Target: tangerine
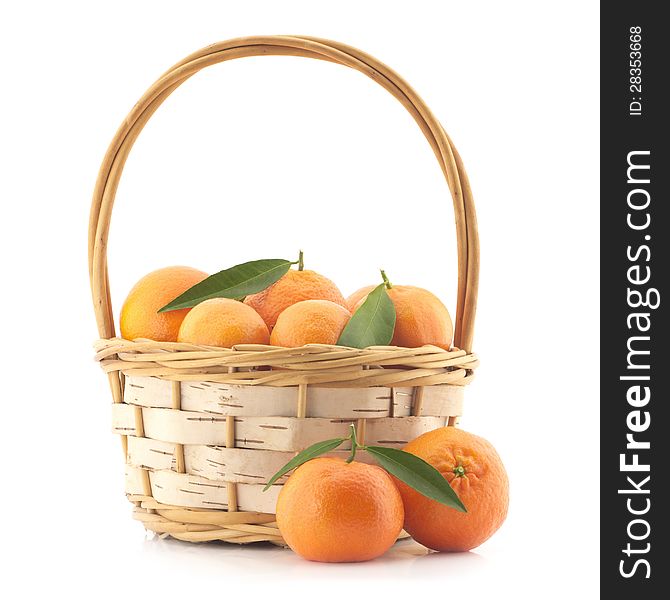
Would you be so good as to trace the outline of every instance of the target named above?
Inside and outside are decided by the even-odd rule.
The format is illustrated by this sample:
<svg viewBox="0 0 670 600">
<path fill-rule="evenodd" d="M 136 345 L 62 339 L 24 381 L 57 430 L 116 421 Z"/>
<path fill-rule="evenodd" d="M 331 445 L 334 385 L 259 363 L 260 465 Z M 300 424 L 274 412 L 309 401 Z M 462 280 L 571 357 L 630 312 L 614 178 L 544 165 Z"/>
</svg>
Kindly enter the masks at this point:
<svg viewBox="0 0 670 600">
<path fill-rule="evenodd" d="M 403 518 L 403 503 L 390 475 L 380 467 L 357 462 L 346 463 L 343 459 L 325 457 L 311 460 L 297 468 L 281 489 L 276 508 L 277 524 L 286 542 L 297 554 L 309 560 L 324 562 L 359 562 L 376 558 L 388 550 L 396 540 L 402 528 Z"/>
<path fill-rule="evenodd" d="M 304 300 L 328 300 L 347 308 L 346 302 L 337 286 L 329 279 L 311 270 L 290 270 L 273 284 L 261 292 L 247 296 L 244 302 L 256 310 L 261 315 L 271 332 L 274 327 L 280 314 L 291 305 Z"/>
<path fill-rule="evenodd" d="M 292 347 L 299 347 L 309 343 L 328 344 L 336 344 L 351 315 L 347 309 L 340 305 L 328 300 L 304 300 L 291 305 L 280 314 L 270 336 L 270 343 L 275 346 Z"/>
<path fill-rule="evenodd" d="M 207 277 L 206 273 L 189 267 L 181 266 L 171 266 L 156 270 L 142 277 L 131 290 L 122 307 L 120 315 L 120 331 L 123 338 L 130 340 L 138 338 L 146 338 L 157 341 L 175 342 L 182 322 L 190 309 L 183 309 L 161 313 L 157 311 L 187 290 Z"/>
<path fill-rule="evenodd" d="M 224 298 L 213 298 L 196 305 L 185 317 L 179 330 L 178 341 L 194 344 L 225 347 L 229 348 L 237 344 L 269 344 L 269 331 L 262 318 L 250 307 L 238 301 Z"/>
<path fill-rule="evenodd" d="M 418 542 L 432 549 L 440 551 L 468 551 L 480 545 L 498 530 L 506 518 L 509 501 L 509 488 L 507 475 L 501 459 L 494 448 L 487 440 L 452 426 L 427 432 L 407 444 L 404 450 L 422 458 L 436 468 L 448 481 L 467 509 L 466 514 L 426 497 L 400 481 L 396 480 L 405 508 L 404 529 Z"/>
<path fill-rule="evenodd" d="M 427 345 L 434 345 L 447 349 L 451 347 L 453 336 L 453 324 L 449 312 L 439 298 L 426 289 L 414 286 L 394 285 L 386 290 L 394 305 L 396 313 L 396 319 L 393 337 L 390 345 L 411 348 Z M 355 310 L 365 301 L 367 293 L 359 298 Z M 362 288 L 351 296 L 361 292 L 366 288 Z"/>
</svg>

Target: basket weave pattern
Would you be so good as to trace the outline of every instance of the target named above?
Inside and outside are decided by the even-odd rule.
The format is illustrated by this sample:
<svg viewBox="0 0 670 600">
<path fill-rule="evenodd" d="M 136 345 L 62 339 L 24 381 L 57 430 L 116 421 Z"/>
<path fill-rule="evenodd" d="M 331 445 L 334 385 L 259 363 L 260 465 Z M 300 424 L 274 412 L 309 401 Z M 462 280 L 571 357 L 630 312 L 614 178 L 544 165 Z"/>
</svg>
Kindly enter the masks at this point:
<svg viewBox="0 0 670 600">
<path fill-rule="evenodd" d="M 238 543 L 261 541 L 283 543 L 272 512 L 283 480 L 266 492 L 261 491 L 266 480 L 300 450 L 319 440 L 347 435 L 350 423 L 355 423 L 359 440 L 374 444 L 399 447 L 427 430 L 454 424 L 462 411 L 463 389 L 470 381 L 478 359 L 470 352 L 477 294 L 479 250 L 473 201 L 463 164 L 447 135 L 415 92 L 388 67 L 356 49 L 334 42 L 307 37 L 269 36 L 232 40 L 207 47 L 174 66 L 155 83 L 132 110 L 116 134 L 102 164 L 94 193 L 89 232 L 89 263 L 94 306 L 101 339 L 96 344 L 96 357 L 109 378 L 113 399 L 113 430 L 121 436 L 126 460 L 126 493 L 135 506 L 134 514 L 149 530 L 192 542 L 220 540 Z M 421 348 L 372 347 L 363 350 L 315 344 L 291 349 L 246 344 L 228 349 L 144 340 L 129 341 L 115 337 L 107 271 L 106 251 L 113 202 L 125 161 L 136 138 L 155 110 L 181 83 L 206 66 L 241 57 L 269 54 L 299 56 L 336 62 L 363 72 L 398 98 L 416 120 L 434 151 L 452 193 L 456 218 L 459 278 L 454 342 L 458 348 L 447 350 L 429 345 Z M 345 447 L 332 454 L 345 455 Z"/>
</svg>

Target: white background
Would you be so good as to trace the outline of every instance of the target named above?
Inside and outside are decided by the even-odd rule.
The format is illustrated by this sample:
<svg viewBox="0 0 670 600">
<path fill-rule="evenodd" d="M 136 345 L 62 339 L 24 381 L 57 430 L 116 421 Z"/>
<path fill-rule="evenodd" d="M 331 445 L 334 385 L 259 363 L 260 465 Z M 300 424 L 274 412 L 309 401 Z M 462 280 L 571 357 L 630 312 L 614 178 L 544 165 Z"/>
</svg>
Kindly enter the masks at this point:
<svg viewBox="0 0 670 600">
<path fill-rule="evenodd" d="M 598 559 L 598 212 L 598 43 L 597 2 L 475 2 L 117 2 L 3 2 L 0 17 L 2 72 L 0 103 L 0 236 L 2 268 L 2 546 L 11 554 L 3 582 L 17 599 L 52 592 L 58 596 L 135 598 L 274 597 L 418 597 L 427 594 L 471 598 L 591 598 L 597 595 Z M 475 348 L 483 362 L 468 392 L 462 426 L 493 441 L 507 466 L 511 482 L 510 516 L 499 533 L 472 554 L 425 556 L 416 545 L 396 546 L 385 558 L 361 565 L 322 565 L 305 562 L 286 550 L 216 545 L 202 546 L 146 539 L 123 494 L 121 448 L 110 432 L 109 396 L 105 379 L 92 360 L 92 341 L 97 337 L 87 282 L 86 237 L 89 201 L 99 164 L 117 126 L 146 88 L 168 67 L 201 46 L 234 36 L 299 32 L 344 41 L 377 56 L 407 78 L 441 120 L 463 156 L 475 191 L 482 247 L 481 286 Z M 412 119 L 390 95 L 361 75 L 339 66 L 296 58 L 263 58 L 225 63 L 196 76 L 170 97 L 146 128 L 129 159 L 117 200 L 110 241 L 110 271 L 116 311 L 133 282 L 149 270 L 171 264 L 186 264 L 212 272 L 242 261 L 267 257 L 293 257 L 304 247 L 307 265 L 335 279 L 346 294 L 377 279 L 377 268 L 384 265 L 394 282 L 426 286 L 443 297 L 453 312 L 456 275 L 452 205 L 435 159 Z"/>
</svg>

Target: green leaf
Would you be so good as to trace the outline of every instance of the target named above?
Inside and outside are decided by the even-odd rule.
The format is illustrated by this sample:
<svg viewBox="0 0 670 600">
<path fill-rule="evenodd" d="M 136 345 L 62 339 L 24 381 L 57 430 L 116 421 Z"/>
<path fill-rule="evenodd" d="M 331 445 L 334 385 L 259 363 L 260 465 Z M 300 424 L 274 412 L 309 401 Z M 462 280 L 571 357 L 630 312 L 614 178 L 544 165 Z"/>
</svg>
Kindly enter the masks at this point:
<svg viewBox="0 0 670 600">
<path fill-rule="evenodd" d="M 158 312 L 163 312 L 192 307 L 203 301 L 213 298 L 225 298 L 238 299 L 262 291 L 280 279 L 289 269 L 293 262 L 282 259 L 265 259 L 240 264 L 212 275 L 192 287 L 160 309 Z"/>
<path fill-rule="evenodd" d="M 366 450 L 375 457 L 381 467 L 400 480 L 425 496 L 462 512 L 468 511 L 448 482 L 437 469 L 422 459 L 412 454 L 398 449 L 376 446 L 367 446 Z"/>
<path fill-rule="evenodd" d="M 388 345 L 392 340 L 395 326 L 396 314 L 394 305 L 387 293 L 385 284 L 379 284 L 367 297 L 363 303 L 355 312 L 342 332 L 338 340 L 337 345 L 358 348 L 364 348 L 377 345 Z"/>
<path fill-rule="evenodd" d="M 318 442 L 299 453 L 276 473 L 271 478 L 264 487 L 263 491 L 267 491 L 278 479 L 290 471 L 314 458 L 333 450 L 339 446 L 349 438 L 337 438 Z"/>
</svg>

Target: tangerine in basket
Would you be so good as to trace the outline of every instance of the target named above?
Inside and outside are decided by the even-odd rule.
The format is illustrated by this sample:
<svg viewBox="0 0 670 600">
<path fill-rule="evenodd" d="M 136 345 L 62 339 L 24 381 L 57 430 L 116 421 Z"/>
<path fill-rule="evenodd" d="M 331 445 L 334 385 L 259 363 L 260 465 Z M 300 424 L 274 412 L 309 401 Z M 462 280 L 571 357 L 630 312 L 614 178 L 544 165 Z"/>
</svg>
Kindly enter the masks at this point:
<svg viewBox="0 0 670 600">
<path fill-rule="evenodd" d="M 229 348 L 237 344 L 269 344 L 269 331 L 263 319 L 250 307 L 238 301 L 224 298 L 214 298 L 202 302 L 191 309 L 184 319 L 179 330 L 178 341 L 194 344 L 225 347 Z"/>
<path fill-rule="evenodd" d="M 311 343 L 335 345 L 351 316 L 348 310 L 339 304 L 328 300 L 304 300 L 291 305 L 280 314 L 270 336 L 270 343 L 275 346 L 292 347 L 298 347 Z"/>
<path fill-rule="evenodd" d="M 261 316 L 271 331 L 274 327 L 280 314 L 288 307 L 298 302 L 306 300 L 328 300 L 346 308 L 346 301 L 334 282 L 322 275 L 311 270 L 289 270 L 284 276 L 261 292 L 247 296 L 243 302 L 255 309 Z"/>
<path fill-rule="evenodd" d="M 403 519 L 403 504 L 398 491 L 390 475 L 379 467 L 358 462 L 347 463 L 340 458 L 315 458 L 298 467 L 283 486 L 276 507 L 277 524 L 286 542 L 297 554 L 309 560 L 324 562 L 358 562 L 372 559 L 381 555 L 391 547 L 402 529 Z"/>
<path fill-rule="evenodd" d="M 405 451 L 420 457 L 433 466 L 446 478 L 467 509 L 467 513 L 460 512 L 426 497 L 399 480 L 396 481 L 405 509 L 404 529 L 418 542 L 432 549 L 440 551 L 468 551 L 480 545 L 499 529 L 507 515 L 509 499 L 508 478 L 502 462 L 494 447 L 486 440 L 456 427 L 445 427 L 422 434 L 404 447 Z"/>
<path fill-rule="evenodd" d="M 400 285 L 396 286 L 392 285 L 383 273 L 384 279 L 387 285 L 387 292 L 395 307 L 396 315 L 394 334 L 390 345 L 411 348 L 427 345 L 434 345 L 447 349 L 451 347 L 453 336 L 453 324 L 449 312 L 439 298 L 429 291 L 420 287 Z M 370 290 L 366 292 L 366 288 L 361 288 L 349 297 L 349 302 L 359 297 L 353 312 L 364 302 Z"/>
<path fill-rule="evenodd" d="M 170 301 L 207 277 L 207 273 L 185 266 L 170 266 L 151 272 L 140 279 L 131 290 L 122 307 L 120 315 L 120 329 L 122 337 L 126 339 L 146 338 L 157 341 L 175 342 L 182 322 L 190 309 L 184 309 L 161 313 L 156 312 Z"/>
</svg>

